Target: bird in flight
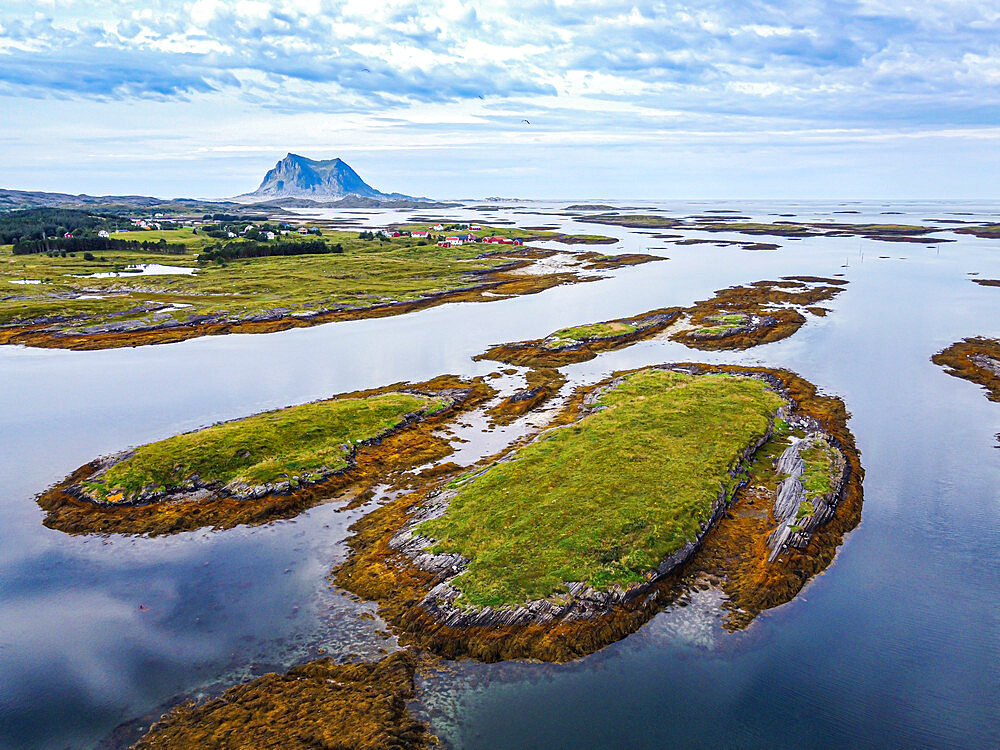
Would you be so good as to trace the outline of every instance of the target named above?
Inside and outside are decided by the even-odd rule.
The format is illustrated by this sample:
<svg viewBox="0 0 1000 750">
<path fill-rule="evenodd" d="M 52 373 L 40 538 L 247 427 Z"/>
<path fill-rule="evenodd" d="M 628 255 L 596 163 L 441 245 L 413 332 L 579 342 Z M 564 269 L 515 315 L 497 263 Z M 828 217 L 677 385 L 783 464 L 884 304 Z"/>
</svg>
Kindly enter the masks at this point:
<svg viewBox="0 0 1000 750">
<path fill-rule="evenodd" d="M 521 121 L 522 123 L 531 124 L 529 120 L 525 119 L 522 119 Z"/>
</svg>

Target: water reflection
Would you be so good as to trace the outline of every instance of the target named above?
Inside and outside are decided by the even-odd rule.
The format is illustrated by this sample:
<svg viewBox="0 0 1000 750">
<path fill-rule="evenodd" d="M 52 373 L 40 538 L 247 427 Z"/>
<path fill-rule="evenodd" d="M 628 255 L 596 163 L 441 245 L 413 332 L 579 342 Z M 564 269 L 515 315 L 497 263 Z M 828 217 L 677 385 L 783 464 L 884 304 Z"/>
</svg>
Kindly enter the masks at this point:
<svg viewBox="0 0 1000 750">
<path fill-rule="evenodd" d="M 569 202 L 440 211 L 439 217 L 505 218 L 529 225 L 556 223 L 566 232 L 605 232 L 622 240 L 602 252 L 643 252 L 652 245 L 671 260 L 616 272 L 611 278 L 511 300 L 437 307 L 401 317 L 333 324 L 266 335 L 210 337 L 161 346 L 88 352 L 0 348 L 0 508 L 0 747 L 92 746 L 123 722 L 154 712 L 172 698 L 308 659 L 322 650 L 376 656 L 387 642 L 375 633 L 383 626 L 360 615 L 372 608 L 329 590 L 325 576 L 343 556 L 347 527 L 360 512 L 320 506 L 295 519 L 258 528 L 183 534 L 168 539 L 72 538 L 44 528 L 33 495 L 93 457 L 217 421 L 346 391 L 447 374 L 487 374 L 494 366 L 470 360 L 493 343 L 531 339 L 581 321 L 612 319 L 667 305 L 688 305 L 726 286 L 788 275 L 844 275 L 851 282 L 826 318 L 812 320 L 790 339 L 743 353 L 692 353 L 674 342 L 647 342 L 565 369 L 577 381 L 644 364 L 691 359 L 787 367 L 846 401 L 866 469 L 864 521 L 845 541 L 834 564 L 788 605 L 770 610 L 744 632 L 731 636 L 718 624 L 671 624 L 671 617 L 696 618 L 699 609 L 668 608 L 635 635 L 570 665 L 461 663 L 424 685 L 423 696 L 437 731 L 455 747 L 525 747 L 632 746 L 996 746 L 1000 617 L 992 603 L 1000 584 L 995 558 L 1000 542 L 1000 467 L 992 438 L 1000 429 L 1000 410 L 984 400 L 977 386 L 948 376 L 928 360 L 933 353 L 971 333 L 998 336 L 1000 292 L 970 283 L 968 273 L 1000 278 L 998 243 L 966 236 L 939 248 L 843 238 L 783 241 L 781 250 L 757 252 L 707 245 L 677 246 L 633 230 L 585 224 L 559 214 Z M 921 223 L 925 218 L 992 219 L 996 207 L 971 204 L 850 204 L 851 217 L 834 214 L 844 206 L 800 203 L 732 205 L 756 220 L 790 213 L 803 220 L 885 221 Z M 702 213 L 717 205 L 678 202 L 656 206 L 669 216 Z M 377 225 L 408 218 L 410 212 L 359 213 L 362 222 Z"/>
</svg>

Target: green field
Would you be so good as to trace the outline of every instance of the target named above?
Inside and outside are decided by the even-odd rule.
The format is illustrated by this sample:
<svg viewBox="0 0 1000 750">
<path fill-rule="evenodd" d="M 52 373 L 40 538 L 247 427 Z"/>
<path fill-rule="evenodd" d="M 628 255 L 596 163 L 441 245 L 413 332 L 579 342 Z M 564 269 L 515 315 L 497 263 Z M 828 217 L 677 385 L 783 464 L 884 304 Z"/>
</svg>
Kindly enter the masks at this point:
<svg viewBox="0 0 1000 750">
<path fill-rule="evenodd" d="M 161 323 L 165 320 L 186 321 L 194 316 L 210 315 L 232 321 L 243 320 L 257 313 L 277 311 L 304 314 L 338 307 L 363 308 L 389 302 L 413 300 L 432 294 L 469 287 L 479 280 L 469 272 L 488 270 L 509 262 L 508 258 L 476 257 L 495 248 L 478 245 L 443 248 L 406 237 L 384 241 L 359 239 L 357 232 L 324 231 L 322 240 L 343 246 L 343 253 L 268 257 L 205 263 L 197 262 L 199 252 L 219 241 L 188 229 L 151 232 L 130 232 L 113 235 L 115 239 L 158 240 L 184 244 L 189 252 L 178 254 L 130 251 L 96 252 L 94 260 L 85 260 L 82 254 L 52 257 L 42 254 L 13 256 L 10 246 L 0 247 L 0 325 L 20 323 L 53 316 L 68 318 L 60 326 L 71 331 L 74 326 L 126 321 Z M 126 265 L 147 263 L 199 268 L 195 275 L 125 276 L 84 280 L 75 276 L 123 269 Z M 188 306 L 151 315 L 150 308 L 171 304 Z M 42 282 L 37 284 L 13 284 L 22 278 Z M 100 299 L 79 299 L 80 294 L 104 297 Z"/>
<path fill-rule="evenodd" d="M 570 345 L 588 339 L 610 338 L 635 332 L 637 330 L 636 326 L 624 323 L 616 322 L 612 323 L 600 323 L 577 326 L 560 330 L 551 335 L 552 345 L 558 347 Z"/>
<path fill-rule="evenodd" d="M 649 369 L 631 375 L 599 400 L 606 407 L 517 450 L 514 456 L 459 484 L 445 515 L 419 525 L 419 533 L 433 539 L 435 552 L 459 553 L 470 561 L 467 570 L 453 581 L 467 603 L 476 606 L 513 605 L 563 592 L 567 582 L 584 581 L 598 588 L 639 581 L 662 560 L 697 536 L 700 525 L 708 521 L 721 488 L 731 489 L 737 480 L 728 473 L 747 446 L 766 434 L 783 399 L 758 379 L 718 375 L 697 376 Z"/>
<path fill-rule="evenodd" d="M 346 467 L 351 444 L 373 438 L 398 425 L 407 414 L 423 410 L 433 412 L 447 405 L 445 399 L 408 393 L 391 393 L 363 398 L 334 399 L 271 411 L 240 420 L 220 424 L 139 447 L 132 456 L 110 467 L 99 481 L 86 482 L 85 486 L 96 498 L 112 502 L 128 501 L 152 486 L 159 491 L 179 489 L 196 475 L 201 484 L 225 485 L 231 481 L 259 485 L 297 478 L 304 480 L 314 475 L 323 476 Z"/>
</svg>

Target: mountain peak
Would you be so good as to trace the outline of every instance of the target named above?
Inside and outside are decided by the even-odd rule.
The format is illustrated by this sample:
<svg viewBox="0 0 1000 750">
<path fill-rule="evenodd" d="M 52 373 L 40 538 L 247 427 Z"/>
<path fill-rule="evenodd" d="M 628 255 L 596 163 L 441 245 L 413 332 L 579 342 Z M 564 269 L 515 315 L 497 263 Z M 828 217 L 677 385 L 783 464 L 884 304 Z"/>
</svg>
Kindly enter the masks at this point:
<svg viewBox="0 0 1000 750">
<path fill-rule="evenodd" d="M 336 199 L 353 196 L 391 200 L 403 200 L 411 197 L 396 193 L 386 194 L 371 187 L 348 164 L 338 157 L 326 160 L 316 160 L 288 152 L 265 176 L 259 187 L 246 197 L 270 199 L 292 197 L 310 198 L 315 200 Z"/>
</svg>

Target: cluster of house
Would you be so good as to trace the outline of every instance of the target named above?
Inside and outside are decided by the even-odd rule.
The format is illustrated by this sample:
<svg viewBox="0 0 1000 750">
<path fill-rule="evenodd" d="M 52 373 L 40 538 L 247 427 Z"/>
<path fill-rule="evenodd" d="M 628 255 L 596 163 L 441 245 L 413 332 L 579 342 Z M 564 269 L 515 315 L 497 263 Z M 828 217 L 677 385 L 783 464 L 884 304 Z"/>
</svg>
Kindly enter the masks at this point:
<svg viewBox="0 0 1000 750">
<path fill-rule="evenodd" d="M 159 222 L 139 218 L 141 219 L 131 219 L 131 225 L 137 228 L 147 230 L 161 230 L 161 223 Z M 162 214 L 157 214 L 157 216 L 162 216 Z"/>
<path fill-rule="evenodd" d="M 504 236 L 493 236 L 481 238 L 472 233 L 483 230 L 481 226 L 473 224 L 468 226 L 468 232 L 451 235 L 445 237 L 436 243 L 438 247 L 450 247 L 454 245 L 460 245 L 480 242 L 490 244 L 523 245 L 523 240 Z M 375 233 L 387 238 L 395 238 L 409 236 L 416 239 L 427 239 L 431 237 L 431 232 L 440 232 L 444 230 L 444 225 L 436 224 L 428 230 L 416 230 L 409 232 L 383 229 Z"/>
<path fill-rule="evenodd" d="M 519 239 L 503 236 L 493 236 L 480 238 L 473 234 L 459 234 L 446 237 L 436 244 L 441 247 L 449 247 L 453 245 L 460 245 L 479 242 L 489 244 L 523 245 L 523 241 Z"/>
</svg>

